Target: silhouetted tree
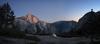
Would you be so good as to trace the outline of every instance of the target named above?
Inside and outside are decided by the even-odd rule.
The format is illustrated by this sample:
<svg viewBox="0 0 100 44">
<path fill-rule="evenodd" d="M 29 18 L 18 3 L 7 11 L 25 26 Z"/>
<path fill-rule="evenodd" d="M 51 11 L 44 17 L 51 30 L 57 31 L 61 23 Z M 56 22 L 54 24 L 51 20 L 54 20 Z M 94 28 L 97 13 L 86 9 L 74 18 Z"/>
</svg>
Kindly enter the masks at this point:
<svg viewBox="0 0 100 44">
<path fill-rule="evenodd" d="M 8 3 L 5 3 L 5 4 L 1 6 L 0 11 L 0 26 L 1 24 L 0 28 L 3 29 L 13 28 L 14 26 L 14 20 L 15 18 L 14 13 L 11 9 Z"/>
<path fill-rule="evenodd" d="M 0 35 L 8 36 L 13 37 L 19 37 L 17 38 L 22 37 L 26 36 L 25 35 L 25 34 L 26 33 L 22 32 L 15 27 L 14 23 L 15 21 L 14 22 L 15 18 L 14 13 L 11 9 L 8 3 L 4 3 L 6 4 L 0 6 Z"/>
</svg>

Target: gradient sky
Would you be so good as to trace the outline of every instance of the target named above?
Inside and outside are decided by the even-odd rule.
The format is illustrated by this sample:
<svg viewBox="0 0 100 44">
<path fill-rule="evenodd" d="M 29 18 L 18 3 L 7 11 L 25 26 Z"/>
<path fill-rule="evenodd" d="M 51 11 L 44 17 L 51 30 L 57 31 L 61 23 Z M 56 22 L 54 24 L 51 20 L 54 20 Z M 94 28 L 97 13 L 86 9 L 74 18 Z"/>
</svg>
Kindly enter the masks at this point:
<svg viewBox="0 0 100 44">
<path fill-rule="evenodd" d="M 94 9 L 94 11 L 99 11 L 100 9 L 100 0 L 8 0 L 8 1 L 11 6 L 12 10 L 14 10 L 15 15 L 18 16 L 23 16 L 27 14 L 27 13 L 31 11 L 34 16 L 36 16 L 41 20 L 49 22 L 52 22 L 64 20 L 66 21 L 73 20 L 78 21 L 78 19 L 84 15 L 84 14 L 88 12 L 92 9 Z M 7 2 L 4 0 L 0 0 L 0 4 L 5 3 L 3 2 Z"/>
</svg>

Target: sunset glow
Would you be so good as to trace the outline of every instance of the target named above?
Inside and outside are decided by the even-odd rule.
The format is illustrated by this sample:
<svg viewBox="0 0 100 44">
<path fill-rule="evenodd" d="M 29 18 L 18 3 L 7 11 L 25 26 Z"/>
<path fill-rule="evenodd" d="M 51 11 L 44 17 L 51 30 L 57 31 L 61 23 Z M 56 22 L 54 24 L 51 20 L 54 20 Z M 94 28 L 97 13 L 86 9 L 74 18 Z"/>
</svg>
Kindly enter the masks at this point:
<svg viewBox="0 0 100 44">
<path fill-rule="evenodd" d="M 88 12 L 92 9 L 94 9 L 94 11 L 99 11 L 100 9 L 100 4 L 99 6 L 100 2 L 99 4 L 100 1 L 96 0 L 10 0 L 8 1 L 14 11 L 15 15 L 18 16 L 22 16 L 27 14 L 29 10 L 30 11 L 31 10 L 33 15 L 37 16 L 38 18 L 45 21 L 52 22 L 63 20 L 70 21 L 68 20 L 73 20 L 78 21 L 79 18 L 83 16 L 86 12 Z M 0 0 L 0 3 L 2 3 L 6 2 L 6 0 Z"/>
</svg>

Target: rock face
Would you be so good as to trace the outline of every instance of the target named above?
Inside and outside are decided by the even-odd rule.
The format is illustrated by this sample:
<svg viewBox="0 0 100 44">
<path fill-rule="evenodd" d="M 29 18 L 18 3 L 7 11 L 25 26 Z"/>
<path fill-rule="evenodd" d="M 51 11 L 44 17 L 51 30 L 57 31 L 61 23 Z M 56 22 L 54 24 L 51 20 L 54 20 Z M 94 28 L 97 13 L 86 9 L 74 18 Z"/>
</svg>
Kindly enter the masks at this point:
<svg viewBox="0 0 100 44">
<path fill-rule="evenodd" d="M 35 16 L 30 13 L 29 12 L 26 16 L 18 17 L 18 19 L 21 19 L 31 23 L 34 24 L 40 21 L 39 20 L 36 16 Z"/>
<path fill-rule="evenodd" d="M 37 30 L 36 29 L 34 25 L 28 22 L 21 19 L 15 19 L 16 28 L 20 30 L 21 31 L 28 32 L 29 33 L 33 33 L 31 34 L 36 33 Z"/>
<path fill-rule="evenodd" d="M 22 30 L 25 31 L 25 30 L 30 33 L 37 34 L 50 34 L 55 32 L 55 27 L 50 23 L 45 22 L 40 20 L 35 16 L 31 14 L 28 14 L 28 15 L 16 18 L 15 22 L 16 20 L 16 26 Z"/>
<path fill-rule="evenodd" d="M 57 36 L 66 37 L 67 33 L 70 34 L 69 32 L 73 30 L 76 30 L 77 24 L 77 22 L 73 21 L 61 21 L 53 23 L 56 29 L 56 32 Z"/>
<path fill-rule="evenodd" d="M 73 21 L 58 21 L 60 22 L 55 22 L 54 24 L 56 28 L 59 33 L 68 32 L 73 29 L 75 29 L 77 25 L 77 22 Z"/>
<path fill-rule="evenodd" d="M 41 30 L 39 28 L 38 30 L 36 26 L 40 24 L 38 24 L 39 20 L 36 16 L 35 16 L 30 13 L 27 14 L 27 15 L 19 17 L 17 17 L 15 21 L 16 23 L 17 29 L 18 27 L 21 31 L 25 31 L 27 33 L 33 33 L 31 34 L 38 33 L 36 32 Z"/>
<path fill-rule="evenodd" d="M 38 31 L 36 26 L 39 21 L 39 19 L 35 16 L 29 13 L 27 15 L 19 17 L 17 17 L 15 21 L 16 23 L 17 29 L 18 27 L 21 31 L 25 31 L 27 33 L 32 33 L 33 34 L 38 32 L 36 31 Z"/>
<path fill-rule="evenodd" d="M 38 18 L 30 14 L 31 15 L 27 15 L 26 18 L 26 20 L 33 24 L 37 23 L 39 21 Z"/>
</svg>

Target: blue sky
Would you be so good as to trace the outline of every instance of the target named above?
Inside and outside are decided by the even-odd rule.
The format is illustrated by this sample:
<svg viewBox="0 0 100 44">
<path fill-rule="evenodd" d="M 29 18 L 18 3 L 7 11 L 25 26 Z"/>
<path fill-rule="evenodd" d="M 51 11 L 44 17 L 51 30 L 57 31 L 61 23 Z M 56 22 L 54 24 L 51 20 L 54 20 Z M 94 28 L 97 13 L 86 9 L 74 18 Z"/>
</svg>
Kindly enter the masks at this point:
<svg viewBox="0 0 100 44">
<path fill-rule="evenodd" d="M 34 16 L 36 16 L 41 20 L 49 22 L 62 21 L 63 20 L 68 21 L 73 20 L 78 21 L 78 19 L 84 15 L 84 14 L 88 12 L 92 9 L 94 9 L 94 11 L 99 11 L 100 9 L 100 1 L 98 0 L 7 0 L 11 6 L 12 10 L 14 10 L 15 15 L 18 17 L 19 16 L 23 16 L 27 14 L 27 13 L 31 11 Z M 4 0 L 0 0 L 0 4 L 1 3 L 7 2 Z"/>
</svg>

